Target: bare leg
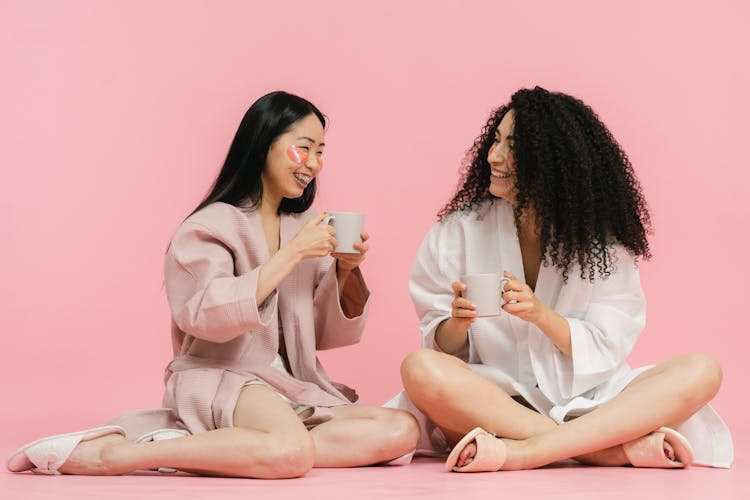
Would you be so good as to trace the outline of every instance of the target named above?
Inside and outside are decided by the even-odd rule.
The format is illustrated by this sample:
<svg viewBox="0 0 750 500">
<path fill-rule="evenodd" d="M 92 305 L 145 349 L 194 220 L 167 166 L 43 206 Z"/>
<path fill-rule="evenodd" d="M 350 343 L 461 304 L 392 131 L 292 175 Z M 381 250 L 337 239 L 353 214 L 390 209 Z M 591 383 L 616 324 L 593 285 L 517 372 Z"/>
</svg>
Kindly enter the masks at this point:
<svg viewBox="0 0 750 500">
<path fill-rule="evenodd" d="M 402 377 L 405 389 L 414 403 L 446 433 L 449 443 L 453 444 L 471 428 L 479 426 L 499 436 L 507 437 L 509 456 L 504 468 L 530 468 L 573 457 L 582 462 L 600 465 L 623 465 L 628 463 L 621 444 L 651 432 L 663 425 L 674 426 L 684 421 L 709 401 L 718 390 L 721 379 L 721 370 L 713 359 L 701 354 L 687 355 L 672 359 L 641 374 L 618 396 L 595 411 L 560 426 L 551 420 L 518 404 L 498 387 L 470 370 L 466 364 L 451 356 L 427 350 L 421 350 L 409 355 L 402 365 Z M 466 447 L 459 460 L 459 466 L 468 463 L 475 453 L 474 443 Z M 643 414 L 641 408 L 650 408 L 648 414 Z M 490 414 L 486 408 L 495 409 Z"/>
<path fill-rule="evenodd" d="M 127 473 L 135 470 L 168 467 L 207 475 L 220 476 L 267 478 L 285 478 L 303 476 L 313 465 L 315 457 L 315 447 L 310 434 L 290 406 L 271 390 L 261 385 L 249 385 L 242 390 L 234 414 L 235 427 L 219 429 L 192 436 L 137 444 L 129 442 L 120 436 L 108 436 L 80 443 L 59 471 L 74 474 L 98 474 L 111 475 Z"/>
<path fill-rule="evenodd" d="M 420 349 L 408 355 L 401 365 L 401 377 L 406 392 L 413 403 L 442 430 L 450 446 L 454 446 L 468 431 L 478 426 L 496 435 L 516 439 L 523 439 L 550 431 L 558 426 L 553 420 L 518 403 L 497 385 L 471 370 L 467 364 L 453 356 L 427 349 Z M 476 451 L 473 442 L 465 448 L 459 459 L 459 465 L 463 465 L 471 460 Z"/>
<path fill-rule="evenodd" d="M 377 407 L 357 406 L 342 406 L 332 408 L 334 419 L 319 425 L 310 431 L 316 449 L 315 467 L 348 467 L 377 464 L 391 460 L 414 450 L 419 437 L 419 427 L 413 416 L 405 411 Z"/>
<path fill-rule="evenodd" d="M 558 426 L 553 420 L 518 403 L 494 383 L 471 370 L 467 364 L 453 356 L 426 349 L 420 349 L 408 355 L 401 365 L 401 375 L 406 393 L 415 405 L 445 433 L 449 444 L 453 445 L 472 428 L 479 426 L 497 435 L 514 439 L 524 439 L 553 429 Z"/>
<path fill-rule="evenodd" d="M 527 450 L 516 457 L 512 456 L 507 468 L 534 468 L 566 457 L 560 455 L 574 456 L 581 462 L 602 465 L 629 465 L 621 444 L 650 433 L 662 426 L 676 427 L 708 403 L 718 392 L 722 377 L 721 368 L 714 359 L 702 354 L 690 354 L 673 358 L 644 372 L 637 377 L 615 398 L 593 411 L 561 426 L 552 433 L 547 433 L 530 439 L 517 448 Z M 540 447 L 546 450 L 541 452 Z"/>
<path fill-rule="evenodd" d="M 559 460 L 575 456 L 584 461 L 595 451 L 609 449 L 610 453 L 606 465 L 624 465 L 628 462 L 619 445 L 647 434 L 664 425 L 673 426 L 687 419 L 711 400 L 718 390 L 721 380 L 721 370 L 713 359 L 701 354 L 692 354 L 672 359 L 643 373 L 615 398 L 593 411 L 543 434 L 519 441 L 505 440 L 509 454 L 503 468 L 508 470 L 534 468 Z M 602 455 L 592 462 L 601 463 Z M 617 446 L 621 450 L 611 450 Z"/>
</svg>

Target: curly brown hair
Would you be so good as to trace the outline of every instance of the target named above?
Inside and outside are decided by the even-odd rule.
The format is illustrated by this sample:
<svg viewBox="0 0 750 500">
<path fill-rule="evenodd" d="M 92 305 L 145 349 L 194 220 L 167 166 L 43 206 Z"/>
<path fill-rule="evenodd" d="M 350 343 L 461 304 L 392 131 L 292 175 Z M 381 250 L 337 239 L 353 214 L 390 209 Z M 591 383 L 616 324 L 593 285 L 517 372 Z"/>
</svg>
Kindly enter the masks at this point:
<svg viewBox="0 0 750 500">
<path fill-rule="evenodd" d="M 612 244 L 618 242 L 637 257 L 651 258 L 647 237 L 651 230 L 651 222 L 646 202 L 628 157 L 593 110 L 580 100 L 568 95 L 537 87 L 515 91 L 509 103 L 495 110 L 465 156 L 456 193 L 438 214 L 439 221 L 454 212 L 470 210 L 485 200 L 494 198 L 489 192 L 490 168 L 487 158 L 498 125 L 509 110 L 514 109 L 513 152 L 516 162 L 515 181 L 516 197 L 514 211 L 517 221 L 529 208 L 534 215 L 543 251 L 543 264 L 558 267 L 566 280 L 572 264 L 578 263 L 582 279 L 608 276 L 613 270 Z"/>
</svg>

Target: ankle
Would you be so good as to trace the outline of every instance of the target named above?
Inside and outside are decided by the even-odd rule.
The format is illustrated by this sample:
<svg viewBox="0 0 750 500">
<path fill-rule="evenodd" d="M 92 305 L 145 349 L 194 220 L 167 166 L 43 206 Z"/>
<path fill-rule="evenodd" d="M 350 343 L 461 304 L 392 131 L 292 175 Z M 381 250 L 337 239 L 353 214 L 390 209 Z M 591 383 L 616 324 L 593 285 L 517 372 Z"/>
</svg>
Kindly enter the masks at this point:
<svg viewBox="0 0 750 500">
<path fill-rule="evenodd" d="M 131 471 L 127 463 L 128 455 L 128 448 L 132 445 L 124 440 L 119 440 L 108 444 L 102 448 L 100 456 L 101 460 L 101 466 L 107 475 L 116 475 Z"/>
<path fill-rule="evenodd" d="M 532 438 L 521 440 L 504 439 L 503 440 L 507 449 L 507 458 L 502 470 L 524 470 L 533 468 L 539 466 L 536 463 L 539 459 L 537 451 L 539 447 Z"/>
</svg>

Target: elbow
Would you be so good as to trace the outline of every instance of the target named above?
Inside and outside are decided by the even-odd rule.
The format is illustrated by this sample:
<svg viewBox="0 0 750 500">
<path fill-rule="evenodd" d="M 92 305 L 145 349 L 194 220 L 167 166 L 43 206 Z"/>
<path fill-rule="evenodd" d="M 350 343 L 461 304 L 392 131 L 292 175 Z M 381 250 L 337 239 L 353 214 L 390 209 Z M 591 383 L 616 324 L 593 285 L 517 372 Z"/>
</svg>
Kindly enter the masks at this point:
<svg viewBox="0 0 750 500">
<path fill-rule="evenodd" d="M 317 339 L 316 346 L 316 350 L 326 350 L 354 345 L 359 343 L 362 337 L 362 330 L 353 336 L 341 337 L 323 335 Z"/>
<path fill-rule="evenodd" d="M 178 328 L 183 332 L 193 337 L 204 340 L 216 343 L 226 343 L 233 340 L 245 332 L 229 328 L 221 328 L 214 325 L 210 328 L 208 322 L 197 318 L 175 317 L 173 319 Z"/>
</svg>

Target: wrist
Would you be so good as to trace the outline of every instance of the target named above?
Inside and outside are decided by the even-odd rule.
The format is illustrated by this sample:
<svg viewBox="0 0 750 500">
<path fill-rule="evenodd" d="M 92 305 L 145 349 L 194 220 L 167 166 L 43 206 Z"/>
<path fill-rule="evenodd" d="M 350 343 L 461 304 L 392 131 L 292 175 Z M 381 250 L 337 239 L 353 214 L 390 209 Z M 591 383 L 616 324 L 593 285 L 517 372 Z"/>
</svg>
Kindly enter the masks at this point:
<svg viewBox="0 0 750 500">
<path fill-rule="evenodd" d="M 298 251 L 294 246 L 293 242 L 291 242 L 283 246 L 278 250 L 276 255 L 278 255 L 285 261 L 290 262 L 294 266 L 300 263 L 304 258 L 301 252 Z"/>
<path fill-rule="evenodd" d="M 347 268 L 343 266 L 340 260 L 336 259 L 335 261 L 337 276 L 338 278 L 343 279 L 347 277 L 351 273 L 352 269 Z"/>
<path fill-rule="evenodd" d="M 441 322 L 436 328 L 434 340 L 435 344 L 444 352 L 448 354 L 455 354 L 461 351 L 465 346 L 468 341 L 468 331 L 470 323 L 464 325 L 462 321 L 452 317 Z"/>
<path fill-rule="evenodd" d="M 554 312 L 550 308 L 545 305 L 544 304 L 534 317 L 529 319 L 530 322 L 544 331 L 544 326 L 549 324 L 550 316 L 550 312 Z"/>
<path fill-rule="evenodd" d="M 439 328 L 446 331 L 449 336 L 456 337 L 461 337 L 467 334 L 469 329 L 471 325 L 471 319 L 462 319 L 451 317 L 439 325 Z"/>
</svg>

